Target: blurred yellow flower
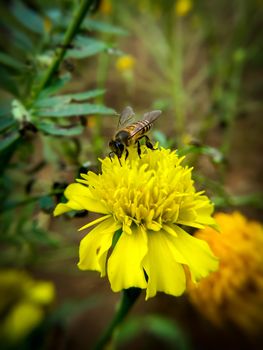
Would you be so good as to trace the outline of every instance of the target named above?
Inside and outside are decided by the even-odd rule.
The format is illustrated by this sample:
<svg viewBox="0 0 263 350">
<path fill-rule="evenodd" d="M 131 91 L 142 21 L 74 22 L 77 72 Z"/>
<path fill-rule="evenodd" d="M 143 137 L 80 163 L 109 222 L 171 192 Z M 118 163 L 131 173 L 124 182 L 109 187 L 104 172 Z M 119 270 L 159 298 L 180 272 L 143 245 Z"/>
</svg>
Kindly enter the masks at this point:
<svg viewBox="0 0 263 350">
<path fill-rule="evenodd" d="M 45 315 L 45 306 L 49 305 L 54 300 L 55 294 L 54 285 L 50 282 L 33 280 L 26 272 L 12 269 L 0 270 L 0 336 L 7 341 L 13 343 L 19 342 L 31 332 L 43 319 Z"/>
<path fill-rule="evenodd" d="M 206 242 L 193 237 L 183 229 L 181 225 L 202 228 L 207 225 L 213 226 L 215 223 L 212 217 L 213 206 L 207 197 L 201 191 L 196 193 L 191 176 L 192 169 L 181 165 L 183 157 L 179 158 L 175 152 L 162 148 L 153 152 L 143 145 L 141 159 L 137 153 L 137 149 L 131 148 L 127 161 L 122 155 L 121 166 L 117 157 L 111 160 L 107 157 L 101 161 L 102 165 L 102 172 L 98 175 L 90 171 L 86 174 L 81 174 L 82 178 L 76 183 L 69 185 L 65 191 L 65 196 L 69 202 L 57 204 L 54 214 L 59 215 L 71 210 L 86 210 L 103 214 L 100 218 L 85 225 L 80 230 L 96 225 L 96 227 L 83 238 L 80 244 L 80 255 L 79 268 L 83 270 L 95 270 L 100 272 L 102 277 L 107 274 L 110 281 L 112 290 L 116 292 L 133 287 L 146 289 L 146 299 L 155 296 L 158 290 L 179 297 L 185 290 L 185 274 L 183 265 L 188 265 L 193 281 L 197 281 L 206 276 L 217 268 L 218 262 Z M 113 236 L 117 230 L 120 235 L 116 245 L 113 244 Z"/>
<path fill-rule="evenodd" d="M 243 215 L 238 212 L 231 214 L 217 213 L 215 218 L 221 229 L 221 233 L 216 232 L 211 228 L 207 228 L 197 231 L 195 237 L 207 241 L 214 253 L 220 260 L 219 270 L 211 274 L 197 285 L 193 286 L 190 282 L 189 291 L 190 299 L 205 316 L 216 324 L 224 326 L 224 322 L 231 321 L 248 332 L 259 331 L 263 328 L 263 228 L 260 223 L 247 220 Z"/>
<path fill-rule="evenodd" d="M 181 17 L 185 16 L 191 11 L 192 7 L 192 1 L 190 0 L 177 0 L 175 6 L 175 11 L 177 16 L 181 16 Z"/>
<path fill-rule="evenodd" d="M 95 127 L 96 125 L 97 116 L 95 115 L 88 115 L 86 119 L 86 125 L 88 129 L 91 129 Z"/>
<path fill-rule="evenodd" d="M 129 55 L 124 55 L 120 57 L 117 60 L 115 65 L 117 70 L 121 72 L 131 71 L 134 67 L 135 63 L 135 60 L 133 56 Z"/>
<path fill-rule="evenodd" d="M 104 14 L 106 15 L 111 14 L 112 10 L 112 4 L 111 0 L 101 0 L 99 6 L 99 11 Z"/>
<path fill-rule="evenodd" d="M 46 33 L 50 33 L 52 29 L 53 24 L 50 18 L 46 16 L 43 19 L 44 30 Z"/>
</svg>

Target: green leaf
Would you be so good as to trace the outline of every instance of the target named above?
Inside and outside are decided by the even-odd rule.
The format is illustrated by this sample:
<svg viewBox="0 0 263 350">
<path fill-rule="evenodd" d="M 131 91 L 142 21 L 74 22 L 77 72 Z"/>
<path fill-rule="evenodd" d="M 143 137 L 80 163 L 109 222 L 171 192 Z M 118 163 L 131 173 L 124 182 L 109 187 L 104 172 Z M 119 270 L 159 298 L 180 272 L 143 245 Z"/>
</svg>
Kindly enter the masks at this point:
<svg viewBox="0 0 263 350">
<path fill-rule="evenodd" d="M 4 90 L 9 92 L 14 95 L 18 95 L 18 87 L 16 83 L 13 78 L 7 70 L 0 66 L 0 85 Z"/>
<path fill-rule="evenodd" d="M 101 303 L 101 296 L 97 295 L 96 296 L 87 298 L 83 300 L 73 300 L 75 299 L 65 301 L 51 314 L 47 320 L 49 326 L 53 328 L 55 323 L 55 325 L 60 325 L 60 327 L 65 328 L 68 326 L 72 319 L 74 317 L 86 311 L 95 307 L 100 303 Z"/>
<path fill-rule="evenodd" d="M 41 209 L 47 211 L 52 211 L 55 205 L 53 197 L 49 195 L 44 195 L 46 196 L 42 196 L 39 200 L 39 204 Z"/>
<path fill-rule="evenodd" d="M 11 108 L 9 104 L 10 103 L 4 103 L 0 104 L 0 117 L 7 117 L 11 115 Z"/>
<path fill-rule="evenodd" d="M 80 134 L 83 132 L 84 128 L 83 126 L 79 125 L 67 128 L 63 127 L 59 127 L 56 125 L 49 123 L 41 122 L 36 125 L 38 129 L 44 132 L 52 135 L 65 136 L 75 136 Z"/>
<path fill-rule="evenodd" d="M 208 156 L 211 157 L 212 161 L 217 164 L 221 163 L 224 159 L 224 157 L 222 153 L 217 149 L 213 147 L 207 146 L 202 146 L 188 145 L 178 150 L 177 152 L 180 157 L 189 154 L 203 154 Z"/>
<path fill-rule="evenodd" d="M 172 146 L 173 140 L 169 140 L 164 133 L 158 130 L 154 130 L 153 132 L 153 136 L 154 140 L 158 142 L 160 146 L 167 148 L 170 148 Z"/>
<path fill-rule="evenodd" d="M 15 132 L 17 133 L 13 133 L 7 136 L 0 140 L 0 152 L 1 152 L 7 148 L 15 142 L 19 137 L 20 136 L 19 133 Z"/>
<path fill-rule="evenodd" d="M 69 73 L 67 73 L 65 74 L 57 79 L 58 80 L 53 81 L 51 85 L 43 90 L 41 92 L 38 99 L 39 101 L 40 99 L 53 94 L 57 92 L 65 86 L 71 79 L 71 74 Z"/>
<path fill-rule="evenodd" d="M 23 104 L 18 100 L 17 101 L 16 99 L 12 101 L 12 113 L 14 117 L 15 120 L 22 121 L 31 121 L 32 118 L 31 113 L 31 112 L 27 110 Z"/>
<path fill-rule="evenodd" d="M 0 132 L 3 132 L 9 129 L 15 125 L 16 123 L 17 122 L 13 119 L 9 118 L 0 118 Z"/>
<path fill-rule="evenodd" d="M 139 335 L 143 334 L 147 331 L 158 337 L 162 339 L 164 343 L 164 345 L 168 343 L 175 348 L 179 350 L 187 350 L 191 349 L 189 342 L 185 335 L 179 327 L 175 322 L 167 318 L 162 317 L 157 315 L 148 315 L 150 316 L 136 317 L 132 318 L 125 322 L 120 326 L 119 331 L 115 335 L 115 342 L 119 345 L 123 345 L 127 343 Z"/>
<path fill-rule="evenodd" d="M 225 196 L 218 196 L 212 197 L 212 201 L 218 209 L 219 207 L 240 206 L 247 206 L 254 207 L 259 209 L 263 209 L 263 194 L 254 193 L 253 194 L 237 196 L 233 196 L 229 195 Z"/>
<path fill-rule="evenodd" d="M 19 61 L 7 54 L 2 52 L 0 52 L 0 63 L 11 68 L 13 68 L 19 70 L 20 70 L 25 67 L 25 65 Z"/>
<path fill-rule="evenodd" d="M 38 34 L 42 34 L 44 31 L 43 21 L 41 17 L 35 12 L 24 5 L 22 1 L 14 1 L 11 8 L 11 11 L 17 20 L 25 27 L 33 32 Z"/>
<path fill-rule="evenodd" d="M 183 350 L 187 350 L 191 348 L 188 342 L 186 337 L 183 333 L 179 326 L 173 321 L 169 319 L 156 315 L 151 315 L 146 317 L 145 322 L 148 330 L 159 337 L 165 341 L 175 345 L 176 343 L 176 348 L 179 349 Z"/>
<path fill-rule="evenodd" d="M 110 47 L 105 43 L 101 41 L 94 39 L 84 37 L 79 35 L 80 36 L 77 36 L 73 43 L 74 47 L 73 49 L 69 49 L 66 54 L 67 59 L 68 58 L 75 58 L 79 59 L 88 57 L 104 51 Z"/>
<path fill-rule="evenodd" d="M 30 52 L 33 50 L 34 46 L 30 37 L 20 30 L 12 29 L 11 32 L 11 34 L 13 38 L 12 44 L 13 44 L 19 48 L 24 51 L 24 53 Z"/>
<path fill-rule="evenodd" d="M 28 225 L 24 228 L 23 233 L 24 238 L 26 242 L 29 242 L 35 244 L 33 245 L 42 246 L 49 246 L 58 247 L 59 243 L 59 240 L 53 236 L 50 232 L 46 231 L 40 227 L 37 221 L 38 220 L 33 220 L 32 224 L 30 226 Z"/>
<path fill-rule="evenodd" d="M 84 20 L 81 27 L 82 29 L 91 30 L 97 31 L 109 34 L 120 35 L 127 35 L 128 33 L 127 31 L 117 26 L 111 24 L 88 18 L 89 19 Z"/>
<path fill-rule="evenodd" d="M 84 115 L 95 114 L 107 114 L 109 115 L 117 113 L 112 109 L 102 105 L 98 105 L 87 103 L 80 104 L 72 103 L 73 104 L 65 105 L 60 105 L 53 107 L 55 108 L 44 109 L 40 109 L 35 111 L 36 116 L 43 117 L 52 117 L 56 118 L 63 117 L 68 117 Z"/>
<path fill-rule="evenodd" d="M 75 101 L 80 101 L 89 99 L 97 97 L 102 95 L 106 92 L 105 91 L 104 89 L 95 89 L 97 90 L 93 90 L 85 92 L 72 94 L 67 94 L 59 96 L 55 96 L 43 98 L 40 97 L 34 104 L 35 107 L 52 107 L 56 105 L 66 104 Z"/>
</svg>

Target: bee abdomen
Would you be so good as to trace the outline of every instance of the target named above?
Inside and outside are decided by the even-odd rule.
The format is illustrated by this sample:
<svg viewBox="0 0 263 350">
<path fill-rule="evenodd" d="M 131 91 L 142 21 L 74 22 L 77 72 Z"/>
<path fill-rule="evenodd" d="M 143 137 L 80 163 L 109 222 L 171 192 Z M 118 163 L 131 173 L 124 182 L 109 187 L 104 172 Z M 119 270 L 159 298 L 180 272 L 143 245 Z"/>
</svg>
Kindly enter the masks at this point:
<svg viewBox="0 0 263 350">
<path fill-rule="evenodd" d="M 152 122 L 151 124 L 148 120 L 141 120 L 143 121 L 139 121 L 138 120 L 137 125 L 141 127 L 142 131 L 145 133 L 149 131 L 152 126 Z"/>
</svg>

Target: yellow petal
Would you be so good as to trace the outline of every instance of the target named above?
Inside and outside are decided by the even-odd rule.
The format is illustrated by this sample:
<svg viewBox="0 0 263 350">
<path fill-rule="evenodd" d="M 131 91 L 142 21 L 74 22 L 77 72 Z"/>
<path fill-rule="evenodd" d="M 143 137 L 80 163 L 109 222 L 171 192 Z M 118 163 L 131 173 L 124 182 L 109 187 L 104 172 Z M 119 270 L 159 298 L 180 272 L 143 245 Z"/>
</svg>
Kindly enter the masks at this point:
<svg viewBox="0 0 263 350">
<path fill-rule="evenodd" d="M 173 236 L 177 237 L 177 234 L 174 229 L 173 225 L 171 225 L 163 224 L 162 227 L 165 231 Z"/>
<path fill-rule="evenodd" d="M 148 284 L 146 294 L 146 300 L 151 297 L 155 296 L 157 291 L 161 291 L 176 296 L 181 295 L 185 289 L 185 274 L 182 266 L 175 260 L 170 248 L 170 242 L 168 237 L 173 237 L 162 230 L 155 232 L 149 232 L 148 237 L 148 252 L 143 262 L 143 266 L 148 276 Z"/>
<path fill-rule="evenodd" d="M 65 189 L 64 194 L 67 199 L 71 199 L 74 196 L 89 196 L 90 198 L 90 191 L 88 187 L 78 183 L 72 183 Z"/>
<path fill-rule="evenodd" d="M 92 221 L 78 229 L 78 231 L 81 231 L 85 229 L 100 223 L 101 222 L 111 217 L 111 215 L 109 214 L 104 216 L 103 216 L 97 219 Z"/>
<path fill-rule="evenodd" d="M 135 226 L 132 230 L 132 234 L 122 233 L 108 261 L 108 275 L 111 285 L 112 290 L 115 292 L 132 287 L 145 288 L 147 284 L 145 278 L 144 272 L 142 266 L 142 261 L 147 252 L 147 237 L 146 233 L 142 227 L 137 227 Z"/>
<path fill-rule="evenodd" d="M 77 209 L 79 208 L 73 209 L 71 204 L 71 206 L 70 206 L 64 203 L 59 203 L 55 208 L 54 212 L 54 216 L 57 216 L 69 211 L 76 210 L 81 210 L 81 208 Z"/>
<path fill-rule="evenodd" d="M 105 214 L 109 213 L 103 202 L 97 199 L 92 195 L 90 190 L 88 187 L 78 183 L 73 183 L 68 186 L 65 191 L 64 194 L 68 201 L 67 203 L 63 203 L 59 204 L 55 209 L 54 214 L 56 216 L 71 210 L 86 210 L 99 213 Z"/>
<path fill-rule="evenodd" d="M 78 267 L 82 270 L 95 270 L 100 272 L 103 277 L 105 274 L 105 268 L 107 252 L 111 246 L 114 233 L 121 227 L 113 218 L 108 218 L 98 225 L 83 238 L 80 243 L 79 254 L 79 260 Z"/>
<path fill-rule="evenodd" d="M 191 273 L 192 280 L 195 282 L 208 275 L 210 271 L 215 271 L 218 267 L 218 259 L 214 255 L 211 250 L 207 242 L 192 236 L 179 227 L 175 225 L 174 228 L 177 233 L 178 237 L 174 237 L 170 236 L 170 240 L 174 242 L 174 244 L 171 244 L 172 250 L 174 255 L 178 262 L 188 265 Z"/>
</svg>

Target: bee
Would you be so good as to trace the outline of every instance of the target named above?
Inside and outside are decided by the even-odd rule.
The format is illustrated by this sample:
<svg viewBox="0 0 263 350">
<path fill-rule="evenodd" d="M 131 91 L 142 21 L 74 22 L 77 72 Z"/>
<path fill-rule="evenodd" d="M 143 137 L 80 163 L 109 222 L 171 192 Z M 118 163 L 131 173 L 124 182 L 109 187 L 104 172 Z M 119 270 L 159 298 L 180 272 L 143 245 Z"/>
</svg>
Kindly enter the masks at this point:
<svg viewBox="0 0 263 350">
<path fill-rule="evenodd" d="M 109 155 L 110 158 L 112 154 L 116 154 L 120 163 L 120 159 L 124 151 L 126 152 L 125 157 L 125 161 L 129 154 L 128 147 L 136 144 L 139 158 L 141 154 L 140 141 L 144 137 L 146 145 L 149 149 L 154 150 L 154 148 L 149 138 L 146 134 L 150 129 L 156 119 L 163 113 L 159 110 L 155 110 L 144 114 L 142 120 L 134 122 L 134 118 L 135 114 L 131 107 L 127 106 L 121 113 L 120 116 L 117 131 L 113 139 L 109 142 L 109 146 L 112 150 Z"/>
</svg>

